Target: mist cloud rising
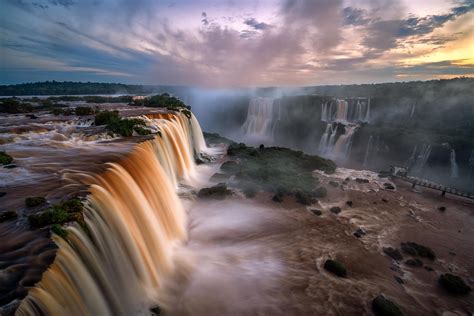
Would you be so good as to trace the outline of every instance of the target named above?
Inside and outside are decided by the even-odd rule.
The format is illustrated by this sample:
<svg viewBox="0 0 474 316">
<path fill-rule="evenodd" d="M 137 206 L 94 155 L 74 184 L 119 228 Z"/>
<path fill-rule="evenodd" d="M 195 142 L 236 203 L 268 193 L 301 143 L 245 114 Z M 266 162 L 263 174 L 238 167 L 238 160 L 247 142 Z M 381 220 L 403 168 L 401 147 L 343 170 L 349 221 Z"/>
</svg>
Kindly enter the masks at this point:
<svg viewBox="0 0 474 316">
<path fill-rule="evenodd" d="M 410 11 L 409 3 L 386 1 L 304 0 L 222 2 L 209 0 L 203 1 L 159 2 L 148 0 L 131 1 L 125 0 L 99 2 L 91 0 L 80 1 L 64 0 L 0 0 L 5 3 L 7 14 L 0 25 L 2 42 L 1 53 L 5 61 L 1 67 L 6 76 L 1 80 L 9 82 L 55 79 L 112 81 L 219 87 L 278 85 L 304 85 L 333 83 L 374 82 L 399 80 L 399 76 L 421 79 L 429 78 L 431 69 L 435 68 L 437 76 L 470 75 L 474 73 L 471 62 L 461 59 L 429 60 L 406 64 L 406 60 L 426 55 L 428 51 L 443 49 L 447 43 L 466 40 L 472 33 L 467 22 L 473 15 L 474 4 L 469 1 L 459 1 L 439 14 L 418 16 Z M 458 23 L 453 31 L 452 23 Z"/>
</svg>

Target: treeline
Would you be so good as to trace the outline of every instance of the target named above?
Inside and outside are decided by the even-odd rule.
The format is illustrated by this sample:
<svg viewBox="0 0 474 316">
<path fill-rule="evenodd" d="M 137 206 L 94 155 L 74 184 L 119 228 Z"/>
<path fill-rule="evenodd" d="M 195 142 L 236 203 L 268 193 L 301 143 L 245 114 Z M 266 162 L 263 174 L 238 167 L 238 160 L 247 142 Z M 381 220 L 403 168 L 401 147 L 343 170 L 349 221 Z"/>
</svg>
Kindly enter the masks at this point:
<svg viewBox="0 0 474 316">
<path fill-rule="evenodd" d="M 78 82 L 64 81 L 66 82 L 51 81 L 27 83 L 12 85 L 0 85 L 0 96 L 15 96 L 38 95 L 83 95 L 106 94 L 145 94 L 150 92 L 150 87 L 139 85 L 130 85 L 115 83 Z"/>
</svg>

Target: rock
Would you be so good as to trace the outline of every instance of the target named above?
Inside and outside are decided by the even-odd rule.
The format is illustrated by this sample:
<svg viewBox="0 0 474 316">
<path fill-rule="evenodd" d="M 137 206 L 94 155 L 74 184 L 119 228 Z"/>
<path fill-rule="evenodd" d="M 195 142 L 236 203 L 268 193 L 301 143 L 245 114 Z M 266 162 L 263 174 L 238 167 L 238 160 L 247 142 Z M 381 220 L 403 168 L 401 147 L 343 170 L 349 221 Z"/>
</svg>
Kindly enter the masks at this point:
<svg viewBox="0 0 474 316">
<path fill-rule="evenodd" d="M 322 187 L 319 187 L 313 191 L 313 196 L 317 198 L 323 198 L 327 196 L 327 190 L 326 188 L 321 186 Z"/>
<path fill-rule="evenodd" d="M 389 247 L 384 247 L 383 250 L 384 253 L 388 256 L 397 261 L 399 261 L 403 260 L 403 257 L 399 250 L 395 248 Z"/>
<path fill-rule="evenodd" d="M 446 207 L 442 206 L 437 209 L 442 212 L 446 211 Z"/>
<path fill-rule="evenodd" d="M 216 173 L 212 176 L 211 175 L 210 181 L 215 182 L 223 182 L 228 180 L 230 176 L 228 174 Z"/>
<path fill-rule="evenodd" d="M 450 250 L 449 255 L 454 256 L 456 256 L 456 253 L 452 251 L 451 252 Z"/>
<path fill-rule="evenodd" d="M 434 269 L 432 267 L 428 266 L 424 266 L 425 270 L 429 271 L 430 272 L 434 271 Z"/>
<path fill-rule="evenodd" d="M 244 195 L 248 198 L 252 198 L 256 196 L 258 192 L 258 187 L 254 185 L 247 185 L 243 190 Z"/>
<path fill-rule="evenodd" d="M 355 181 L 359 183 L 369 183 L 369 180 L 367 179 L 360 178 L 356 178 Z"/>
<path fill-rule="evenodd" d="M 161 313 L 161 308 L 158 306 L 156 306 L 150 309 L 150 311 L 152 316 L 161 316 L 162 312 Z"/>
<path fill-rule="evenodd" d="M 347 275 L 347 271 L 345 267 L 341 262 L 335 260 L 327 259 L 324 265 L 324 269 L 340 277 L 346 277 Z"/>
<path fill-rule="evenodd" d="M 5 305 L 0 307 L 0 315 L 5 316 L 14 316 L 16 311 L 18 308 L 22 300 L 16 299 Z"/>
<path fill-rule="evenodd" d="M 0 164 L 3 165 L 10 165 L 13 160 L 13 158 L 4 151 L 0 151 Z"/>
<path fill-rule="evenodd" d="M 47 201 L 46 200 L 44 197 L 39 196 L 37 197 L 29 197 L 25 199 L 25 205 L 28 207 L 35 207 L 45 205 Z"/>
<path fill-rule="evenodd" d="M 259 149 L 263 149 L 264 148 L 264 144 L 260 144 L 259 147 Z"/>
<path fill-rule="evenodd" d="M 232 174 L 234 174 L 240 171 L 240 166 L 234 161 L 229 161 L 225 162 L 221 165 L 220 170 L 225 173 Z"/>
<path fill-rule="evenodd" d="M 301 191 L 297 191 L 295 194 L 296 201 L 304 205 L 310 205 L 316 202 L 316 199 L 313 198 L 312 194 L 308 193 L 310 192 Z"/>
<path fill-rule="evenodd" d="M 7 193 L 5 192 L 0 192 L 0 198 L 5 196 Z"/>
<path fill-rule="evenodd" d="M 438 280 L 439 285 L 443 288 L 448 292 L 454 295 L 464 295 L 468 294 L 471 290 L 471 288 L 459 277 L 455 275 L 448 273 L 441 275 Z"/>
<path fill-rule="evenodd" d="M 347 201 L 346 204 L 347 205 L 350 207 L 353 207 L 353 202 L 351 201 Z"/>
<path fill-rule="evenodd" d="M 338 214 L 341 212 L 341 208 L 339 207 L 332 207 L 330 208 L 330 212 L 331 212 L 337 215 Z"/>
<path fill-rule="evenodd" d="M 10 165 L 5 165 L 4 168 L 7 169 L 11 169 L 16 168 L 18 167 L 14 164 L 8 164 Z"/>
<path fill-rule="evenodd" d="M 349 182 L 351 180 L 348 176 L 347 179 L 346 177 L 344 181 Z"/>
<path fill-rule="evenodd" d="M 403 314 L 399 307 L 396 304 L 391 301 L 387 299 L 382 295 L 378 295 L 372 302 L 372 310 L 376 316 L 402 316 Z"/>
<path fill-rule="evenodd" d="M 384 198 L 381 199 L 381 200 L 386 203 L 388 203 L 388 200 Z"/>
<path fill-rule="evenodd" d="M 224 183 L 220 183 L 215 186 L 209 188 L 205 188 L 201 189 L 198 193 L 198 197 L 203 198 L 213 198 L 222 200 L 223 199 L 232 194 L 232 191 L 227 189 L 227 185 Z"/>
<path fill-rule="evenodd" d="M 0 213 L 0 222 L 2 222 L 13 219 L 17 218 L 18 216 L 16 212 L 17 211 L 9 210 L 11 211 L 7 211 Z"/>
<path fill-rule="evenodd" d="M 272 198 L 273 201 L 276 202 L 283 202 L 283 194 L 281 193 L 276 193 Z"/>
<path fill-rule="evenodd" d="M 409 259 L 405 261 L 405 264 L 409 266 L 416 267 L 421 267 L 423 266 L 423 262 L 420 259 L 416 258 L 414 259 Z"/>
<path fill-rule="evenodd" d="M 395 279 L 397 283 L 402 284 L 404 284 L 404 282 L 402 278 L 398 276 L 395 276 L 394 279 Z"/>
<path fill-rule="evenodd" d="M 353 234 L 355 237 L 360 238 L 365 235 L 366 235 L 365 229 L 364 231 L 362 228 L 358 228 Z"/>
<path fill-rule="evenodd" d="M 317 209 L 312 209 L 310 210 L 314 215 L 319 216 L 321 216 L 322 215 L 322 211 Z"/>
<path fill-rule="evenodd" d="M 401 249 L 403 252 L 413 256 L 418 256 L 427 258 L 431 260 L 435 260 L 436 256 L 432 249 L 428 247 L 418 244 L 414 242 L 404 242 L 406 243 L 401 243 Z"/>
<path fill-rule="evenodd" d="M 395 190 L 395 187 L 390 183 L 384 183 L 384 188 L 387 190 Z"/>
<path fill-rule="evenodd" d="M 32 228 L 40 228 L 48 225 L 57 224 L 61 224 L 67 222 L 69 219 L 69 214 L 63 209 L 56 206 L 46 211 L 34 214 L 28 216 L 28 220 Z"/>
<path fill-rule="evenodd" d="M 334 187 L 339 187 L 339 183 L 335 181 L 329 181 L 329 185 L 330 185 Z"/>
<path fill-rule="evenodd" d="M 36 115 L 32 114 L 26 114 L 25 117 L 27 117 L 31 119 L 37 119 L 38 117 Z"/>
</svg>

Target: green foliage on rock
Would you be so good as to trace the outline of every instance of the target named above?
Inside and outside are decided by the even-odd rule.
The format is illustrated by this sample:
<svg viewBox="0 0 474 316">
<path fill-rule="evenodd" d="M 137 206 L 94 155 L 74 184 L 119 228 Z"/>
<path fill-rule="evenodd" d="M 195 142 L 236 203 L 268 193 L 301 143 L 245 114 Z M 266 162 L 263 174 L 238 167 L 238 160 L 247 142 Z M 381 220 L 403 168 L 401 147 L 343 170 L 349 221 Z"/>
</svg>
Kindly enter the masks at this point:
<svg viewBox="0 0 474 316">
<path fill-rule="evenodd" d="M 31 227 L 36 228 L 44 227 L 45 226 L 55 224 L 60 224 L 64 223 L 68 221 L 69 215 L 67 211 L 62 208 L 58 206 L 54 206 L 54 207 L 42 212 L 34 214 L 28 216 L 28 220 Z"/>
<path fill-rule="evenodd" d="M 12 163 L 13 159 L 13 158 L 4 151 L 0 151 L 0 164 L 3 165 L 7 165 Z"/>
<path fill-rule="evenodd" d="M 47 201 L 46 200 L 44 197 L 38 196 L 36 197 L 29 197 L 25 199 L 25 205 L 28 207 L 35 207 L 45 205 Z"/>
<path fill-rule="evenodd" d="M 403 314 L 401 310 L 396 304 L 391 301 L 387 299 L 382 295 L 378 295 L 372 302 L 372 309 L 375 315 L 378 316 L 402 316 Z"/>
<path fill-rule="evenodd" d="M 68 235 L 68 231 L 63 228 L 62 226 L 58 224 L 54 224 L 51 228 L 51 231 L 55 234 L 59 236 L 64 239 L 66 239 Z"/>
<path fill-rule="evenodd" d="M 83 207 L 82 202 L 78 199 L 80 198 L 73 198 L 71 199 L 66 201 L 60 204 L 59 206 L 65 210 L 70 213 L 78 212 L 82 212 L 83 211 Z"/>
<path fill-rule="evenodd" d="M 201 189 L 198 193 L 198 197 L 203 198 L 210 198 L 217 199 L 221 200 L 232 194 L 232 191 L 227 189 L 227 185 L 224 183 L 220 183 L 215 186 L 209 188 L 205 188 Z"/>
<path fill-rule="evenodd" d="M 188 110 L 189 114 L 190 114 L 189 110 L 192 108 L 188 106 L 183 102 L 174 96 L 171 96 L 167 93 L 163 93 L 163 94 L 151 96 L 143 99 L 139 99 L 133 100 L 131 105 L 138 106 L 153 107 L 166 108 L 172 110 L 177 110 L 181 109 Z M 184 113 L 185 115 L 188 113 Z"/>
<path fill-rule="evenodd" d="M 152 132 L 142 127 L 147 125 L 145 123 L 143 120 L 134 118 L 134 119 L 121 118 L 118 111 L 108 111 L 106 110 L 96 113 L 95 118 L 95 125 L 106 125 L 107 130 L 111 131 L 113 133 L 118 134 L 124 137 L 132 136 L 134 131 L 141 135 L 147 135 Z"/>
<path fill-rule="evenodd" d="M 112 122 L 112 121 L 119 120 L 120 116 L 118 111 L 111 111 L 105 110 L 97 113 L 96 112 L 94 123 L 96 125 L 106 125 Z"/>
<path fill-rule="evenodd" d="M 75 108 L 75 114 L 79 116 L 83 116 L 90 115 L 94 114 L 94 109 L 90 107 L 86 106 L 79 106 Z"/>
<path fill-rule="evenodd" d="M 346 277 L 347 275 L 347 271 L 345 267 L 341 262 L 334 260 L 329 259 L 325 261 L 324 265 L 324 269 L 340 277 Z"/>
<path fill-rule="evenodd" d="M 427 258 L 431 260 L 435 260 L 436 256 L 434 252 L 431 248 L 418 244 L 414 242 L 404 242 L 406 243 L 401 243 L 401 248 L 403 252 L 413 256 L 418 256 Z"/>
<path fill-rule="evenodd" d="M 4 113 L 15 114 L 32 112 L 33 110 L 33 106 L 29 103 L 24 102 L 20 100 L 12 98 L 6 98 L 8 99 L 3 99 L 0 104 L 0 113 Z"/>
<path fill-rule="evenodd" d="M 452 294 L 457 295 L 464 295 L 468 294 L 471 290 L 471 288 L 458 276 L 448 273 L 444 274 L 443 274 L 439 277 L 438 282 L 440 285 L 442 287 L 447 291 Z"/>
</svg>

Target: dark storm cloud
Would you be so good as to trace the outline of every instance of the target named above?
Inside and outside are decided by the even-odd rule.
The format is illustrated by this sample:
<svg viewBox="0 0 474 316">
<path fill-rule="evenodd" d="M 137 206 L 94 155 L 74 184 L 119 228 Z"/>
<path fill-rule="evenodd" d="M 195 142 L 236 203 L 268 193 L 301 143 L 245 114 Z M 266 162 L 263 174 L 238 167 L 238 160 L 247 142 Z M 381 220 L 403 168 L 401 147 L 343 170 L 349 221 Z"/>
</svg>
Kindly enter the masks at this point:
<svg viewBox="0 0 474 316">
<path fill-rule="evenodd" d="M 245 24 L 252 27 L 253 28 L 257 30 L 263 30 L 268 28 L 271 27 L 270 25 L 263 22 L 259 22 L 254 18 L 249 18 L 245 20 L 244 23 Z"/>
<path fill-rule="evenodd" d="M 201 15 L 201 19 L 202 17 L 201 21 L 203 24 L 207 26 L 208 25 L 209 25 L 208 17 L 207 16 L 206 12 L 202 12 Z"/>
<path fill-rule="evenodd" d="M 351 7 L 347 7 L 342 10 L 342 14 L 344 19 L 344 24 L 347 25 L 355 25 L 353 26 L 364 25 L 366 24 L 371 20 L 367 18 L 366 14 L 367 14 L 365 10 Z"/>
</svg>

